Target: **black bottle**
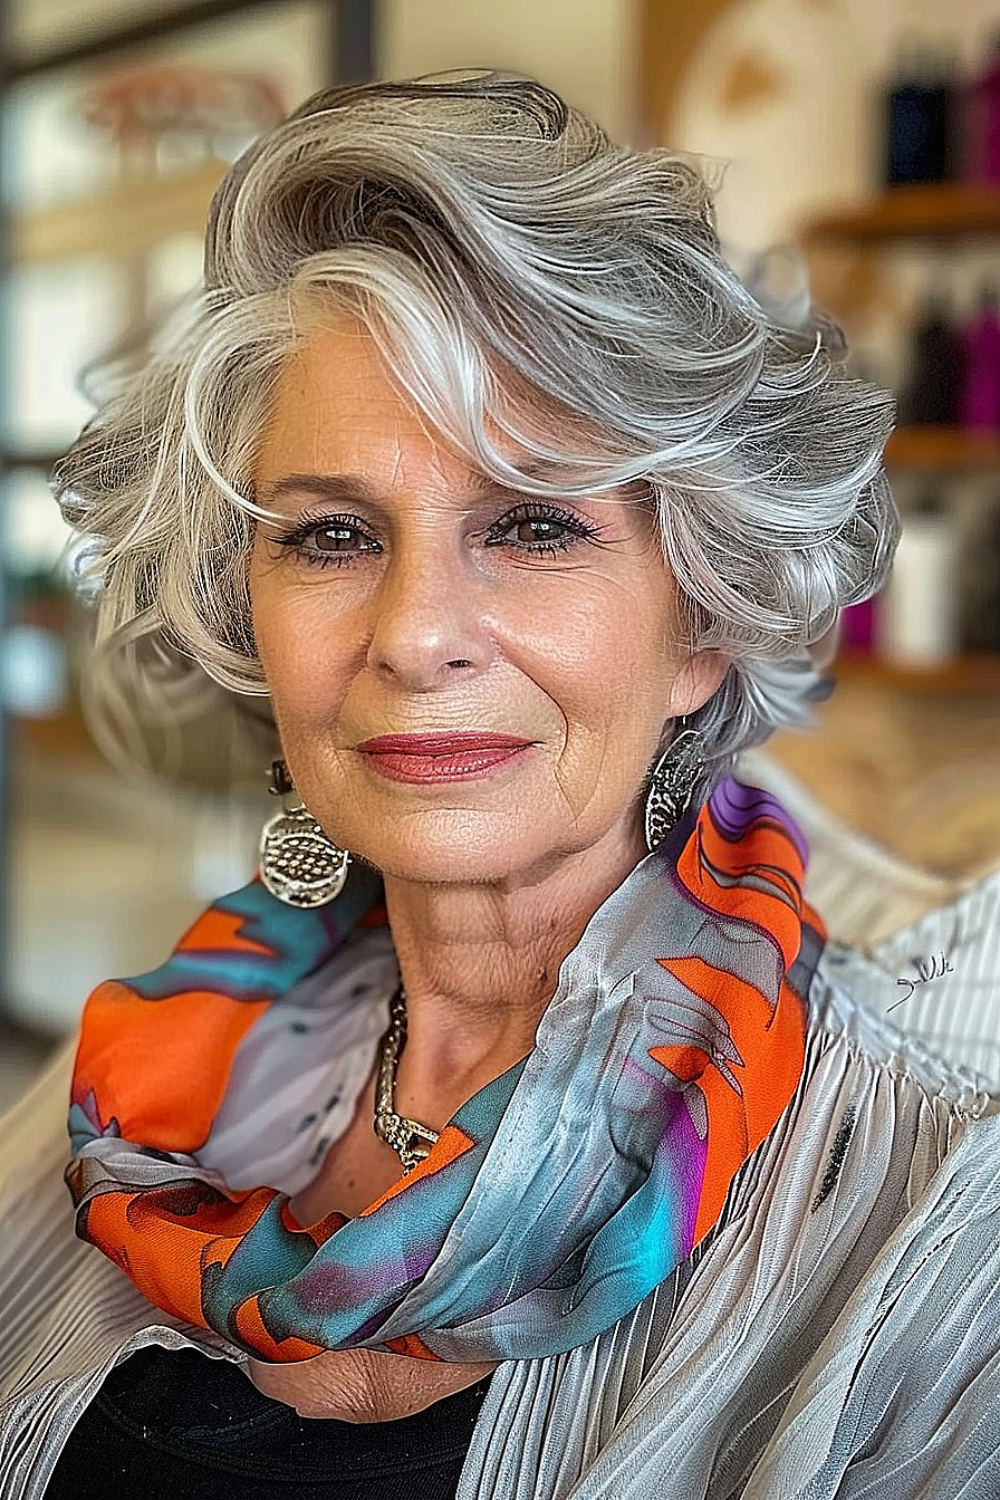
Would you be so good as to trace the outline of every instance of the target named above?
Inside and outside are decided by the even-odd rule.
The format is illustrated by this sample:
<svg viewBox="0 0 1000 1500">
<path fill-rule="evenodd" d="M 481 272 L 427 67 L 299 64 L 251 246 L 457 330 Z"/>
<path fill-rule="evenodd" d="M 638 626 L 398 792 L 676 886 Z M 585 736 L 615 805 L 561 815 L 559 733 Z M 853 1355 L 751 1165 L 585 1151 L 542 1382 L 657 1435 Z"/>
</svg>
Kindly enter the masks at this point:
<svg viewBox="0 0 1000 1500">
<path fill-rule="evenodd" d="M 954 169 L 952 144 L 956 115 L 956 88 L 953 64 L 946 58 L 910 47 L 901 52 L 899 69 L 886 94 L 886 148 L 885 181 L 887 185 L 943 181 Z"/>
<path fill-rule="evenodd" d="M 969 549 L 969 571 L 963 594 L 963 639 L 968 649 L 1000 652 L 1000 494 L 993 495 L 991 510 Z"/>
<path fill-rule="evenodd" d="M 908 364 L 908 375 L 899 403 L 900 421 L 905 424 L 954 425 L 957 421 L 964 376 L 963 340 L 960 333 L 954 326 L 946 303 L 939 295 L 929 300 L 912 334 Z"/>
</svg>

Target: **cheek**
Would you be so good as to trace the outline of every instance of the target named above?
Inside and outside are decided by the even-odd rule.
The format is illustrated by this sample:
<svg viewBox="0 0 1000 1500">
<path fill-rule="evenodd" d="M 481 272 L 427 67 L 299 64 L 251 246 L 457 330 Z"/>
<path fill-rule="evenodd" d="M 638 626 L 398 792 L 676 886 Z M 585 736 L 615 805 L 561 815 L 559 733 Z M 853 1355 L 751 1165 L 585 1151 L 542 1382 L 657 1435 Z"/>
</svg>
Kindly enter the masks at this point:
<svg viewBox="0 0 1000 1500">
<path fill-rule="evenodd" d="M 587 606 L 558 616 L 560 629 L 549 632 L 543 651 L 535 655 L 536 680 L 555 704 L 562 720 L 564 739 L 558 756 L 560 785 L 579 817 L 589 807 L 615 810 L 631 802 L 641 788 L 650 765 L 655 758 L 669 712 L 671 683 L 679 667 L 671 655 L 671 619 L 658 599 L 653 606 L 634 592 L 620 587 L 594 592 Z"/>
<path fill-rule="evenodd" d="M 330 592 L 321 577 L 289 585 L 282 567 L 263 554 L 253 554 L 249 577 L 252 622 L 257 651 L 276 709 L 307 716 L 311 707 L 320 708 L 329 688 L 332 692 L 343 673 L 339 647 L 348 636 L 341 621 L 331 615 Z"/>
<path fill-rule="evenodd" d="M 252 622 L 257 651 L 274 707 L 280 712 L 282 699 L 291 689 L 293 693 L 296 674 L 300 669 L 302 653 L 294 649 L 294 633 L 288 629 L 287 616 L 285 620 L 272 592 L 267 587 L 255 586 L 251 575 Z"/>
<path fill-rule="evenodd" d="M 594 591 L 586 603 L 572 611 L 545 616 L 555 628 L 539 640 L 535 663 L 544 683 L 546 674 L 566 719 L 624 739 L 646 736 L 650 722 L 660 727 L 667 716 L 670 685 L 680 665 L 671 652 L 672 616 L 660 599 L 644 600 L 641 593 L 616 587 Z"/>
<path fill-rule="evenodd" d="M 247 576 L 247 580 L 250 603 L 252 627 L 258 655 L 266 675 L 270 676 L 269 662 L 273 661 L 278 641 L 278 634 L 275 628 L 277 615 L 277 589 L 274 577 L 274 564 L 266 555 L 260 542 L 256 541 L 251 551 Z"/>
</svg>

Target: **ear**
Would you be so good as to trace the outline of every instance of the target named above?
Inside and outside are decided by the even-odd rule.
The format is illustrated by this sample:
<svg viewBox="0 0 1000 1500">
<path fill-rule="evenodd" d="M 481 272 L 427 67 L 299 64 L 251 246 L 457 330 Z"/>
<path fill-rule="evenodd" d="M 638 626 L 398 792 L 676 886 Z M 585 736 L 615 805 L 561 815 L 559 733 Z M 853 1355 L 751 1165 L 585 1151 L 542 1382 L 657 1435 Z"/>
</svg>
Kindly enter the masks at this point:
<svg viewBox="0 0 1000 1500">
<path fill-rule="evenodd" d="M 721 685 L 730 667 L 730 659 L 720 652 L 705 650 L 694 654 L 681 666 L 671 686 L 668 703 L 669 717 L 676 718 L 693 713 L 707 702 Z"/>
</svg>

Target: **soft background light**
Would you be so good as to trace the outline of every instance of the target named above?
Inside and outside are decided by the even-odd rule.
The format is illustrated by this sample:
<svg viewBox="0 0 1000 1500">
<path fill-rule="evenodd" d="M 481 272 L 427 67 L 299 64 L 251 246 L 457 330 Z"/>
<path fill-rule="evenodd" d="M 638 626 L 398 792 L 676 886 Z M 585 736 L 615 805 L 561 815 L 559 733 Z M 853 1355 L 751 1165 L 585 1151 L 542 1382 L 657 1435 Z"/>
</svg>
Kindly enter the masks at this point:
<svg viewBox="0 0 1000 1500">
<path fill-rule="evenodd" d="M 383 77 L 491 64 L 537 74 L 619 136 L 694 152 L 722 182 L 718 221 L 736 264 L 746 268 L 767 244 L 806 241 L 811 220 L 846 207 L 864 208 L 878 193 L 882 93 L 906 37 L 977 66 L 998 18 L 993 0 L 957 0 L 944 12 L 931 0 L 513 0 L 280 0 L 221 13 L 219 0 L 187 6 L 188 26 L 166 27 L 162 0 L 11 0 L 5 9 L 10 80 L 0 101 L 0 189 L 11 265 L 4 278 L 0 489 L 6 718 L 0 907 L 3 921 L 0 1029 L 0 1102 L 55 1038 L 71 1031 L 88 988 L 101 977 L 154 966 L 207 897 L 245 879 L 253 868 L 256 829 L 268 810 L 263 778 L 234 747 L 232 725 L 202 724 L 184 739 L 180 774 L 166 783 L 127 777 L 102 761 L 79 714 L 79 682 L 86 665 L 89 613 L 67 590 L 69 534 L 49 497 L 45 471 L 90 411 L 79 381 L 82 369 L 131 327 L 177 300 L 198 279 L 205 209 L 214 183 L 253 133 L 252 120 L 164 133 L 147 149 L 133 139 L 127 151 L 84 116 L 80 101 L 139 68 L 249 76 L 270 88 L 287 109 L 367 58 Z M 1000 857 L 1000 654 L 981 645 L 999 637 L 991 612 L 1000 609 L 985 561 L 1000 549 L 1000 437 L 985 436 L 976 457 L 968 443 L 933 461 L 900 465 L 894 483 L 904 508 L 933 490 L 953 524 L 962 572 L 960 655 L 941 672 L 908 674 L 868 657 L 843 662 L 841 690 L 824 709 L 816 736 L 784 736 L 772 753 L 804 778 L 830 809 L 912 859 L 952 873 L 973 871 Z M 910 329 L 930 289 L 944 287 L 957 315 L 966 315 L 997 264 L 998 232 L 967 240 L 904 239 L 874 249 L 810 244 L 803 268 L 849 328 L 863 369 L 895 386 L 905 381 Z M 143 43 L 69 59 L 65 52 L 102 35 L 110 42 L 145 25 Z"/>
</svg>

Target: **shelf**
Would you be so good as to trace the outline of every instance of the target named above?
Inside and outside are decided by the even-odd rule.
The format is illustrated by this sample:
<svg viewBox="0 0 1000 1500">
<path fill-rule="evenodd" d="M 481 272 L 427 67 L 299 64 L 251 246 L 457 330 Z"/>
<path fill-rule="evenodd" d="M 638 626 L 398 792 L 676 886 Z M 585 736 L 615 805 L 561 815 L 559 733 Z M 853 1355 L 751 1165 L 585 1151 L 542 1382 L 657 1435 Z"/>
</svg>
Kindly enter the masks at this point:
<svg viewBox="0 0 1000 1500">
<path fill-rule="evenodd" d="M 886 466 L 891 469 L 915 469 L 957 471 L 972 471 L 1000 467 L 1000 432 L 945 426 L 926 425 L 897 428 L 891 435 L 886 450 Z"/>
<path fill-rule="evenodd" d="M 858 242 L 874 242 L 913 237 L 944 238 L 978 235 L 1000 235 L 1000 186 L 965 183 L 933 183 L 908 185 L 887 189 L 877 198 L 862 207 L 823 215 L 806 226 L 804 234 L 807 241 L 832 240 Z"/>
<path fill-rule="evenodd" d="M 838 655 L 830 670 L 834 679 L 864 683 L 916 694 L 969 694 L 979 696 L 1000 695 L 1000 652 L 964 653 L 945 665 L 935 668 L 906 668 L 871 655 L 844 652 Z"/>
</svg>

